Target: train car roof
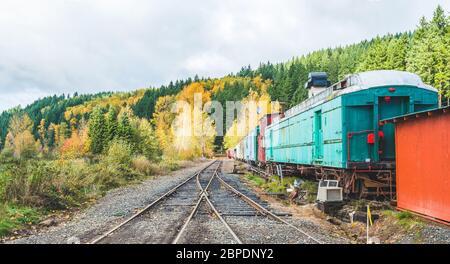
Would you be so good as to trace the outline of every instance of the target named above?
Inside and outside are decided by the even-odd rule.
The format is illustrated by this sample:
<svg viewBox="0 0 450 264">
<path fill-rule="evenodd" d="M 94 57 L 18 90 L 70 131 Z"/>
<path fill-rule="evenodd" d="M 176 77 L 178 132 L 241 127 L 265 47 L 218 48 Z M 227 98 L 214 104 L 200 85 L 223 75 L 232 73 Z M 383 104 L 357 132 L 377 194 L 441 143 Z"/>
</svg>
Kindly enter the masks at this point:
<svg viewBox="0 0 450 264">
<path fill-rule="evenodd" d="M 342 95 L 377 87 L 390 86 L 412 86 L 432 91 L 437 92 L 437 89 L 425 84 L 418 75 L 408 72 L 392 70 L 379 70 L 375 71 L 371 71 L 348 75 L 343 81 L 339 82 L 328 88 L 323 92 L 306 100 L 290 109 L 285 113 L 285 117 L 283 119 L 288 118 L 303 112 L 332 98 Z M 282 120 L 273 120 L 272 124 L 267 127 L 271 127 L 271 126 Z M 239 146 L 246 137 L 245 137 L 238 143 Z M 317 72 L 311 74 L 326 74 Z M 249 134 L 255 130 L 253 129 L 249 131 Z"/>
<path fill-rule="evenodd" d="M 371 71 L 348 75 L 341 81 L 327 88 L 321 93 L 304 101 L 298 105 L 286 111 L 284 119 L 275 120 L 272 122 L 271 126 L 274 125 L 282 120 L 294 116 L 323 103 L 333 98 L 343 95 L 377 87 L 390 86 L 413 86 L 422 89 L 438 92 L 438 90 L 424 83 L 418 75 L 411 73 L 402 71 L 390 70 L 379 70 L 375 71 Z"/>
<path fill-rule="evenodd" d="M 418 75 L 408 72 L 392 70 L 379 70 L 377 71 L 371 71 L 359 73 L 347 76 L 347 81 L 350 77 L 352 82 L 349 87 L 344 89 L 346 93 L 377 87 L 388 86 L 412 86 L 437 92 L 437 89 L 433 88 L 432 86 L 426 85 Z"/>
</svg>

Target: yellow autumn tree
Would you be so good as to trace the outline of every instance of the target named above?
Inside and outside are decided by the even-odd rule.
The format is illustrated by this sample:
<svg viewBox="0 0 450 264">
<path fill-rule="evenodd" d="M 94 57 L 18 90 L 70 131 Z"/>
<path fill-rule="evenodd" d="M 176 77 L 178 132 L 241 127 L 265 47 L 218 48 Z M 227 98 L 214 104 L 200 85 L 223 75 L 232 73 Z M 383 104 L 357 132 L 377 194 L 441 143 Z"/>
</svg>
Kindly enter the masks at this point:
<svg viewBox="0 0 450 264">
<path fill-rule="evenodd" d="M 29 116 L 25 114 L 20 115 L 14 115 L 11 120 L 9 126 L 9 131 L 6 137 L 5 145 L 5 149 L 11 150 L 16 158 L 29 158 L 37 154 L 40 148 L 40 143 L 34 139 L 34 137 L 32 133 L 33 123 Z"/>
<path fill-rule="evenodd" d="M 211 101 L 211 92 L 205 88 L 206 82 L 194 82 L 183 89 L 176 97 L 179 111 L 174 121 L 173 128 L 175 128 L 174 146 L 181 158 L 186 159 L 204 156 L 211 156 L 213 152 L 213 144 L 216 133 L 215 132 L 215 127 L 213 122 L 204 111 L 205 104 Z M 216 81 L 215 85 L 220 85 L 220 83 Z"/>
<path fill-rule="evenodd" d="M 71 107 L 67 108 L 64 114 L 65 120 L 69 122 L 73 117 L 78 116 L 82 116 L 86 114 L 91 113 L 95 107 L 100 106 L 98 107 L 108 108 L 111 106 L 116 108 L 120 108 L 128 106 L 132 106 L 136 104 L 143 96 L 145 92 L 145 89 L 140 89 L 134 92 L 128 92 L 114 93 L 113 95 L 109 95 L 92 100 L 84 103 L 84 104 Z"/>
<path fill-rule="evenodd" d="M 153 121 L 155 125 L 155 133 L 163 151 L 164 155 L 168 156 L 175 155 L 173 147 L 172 148 L 173 138 L 172 123 L 176 115 L 171 112 L 172 106 L 175 102 L 175 96 L 161 96 L 157 101 L 155 107 L 155 111 L 153 117 Z"/>
<path fill-rule="evenodd" d="M 79 130 L 75 129 L 72 129 L 71 136 L 70 138 L 64 140 L 63 144 L 60 148 L 60 154 L 63 159 L 73 159 L 83 157 L 89 150 L 88 142 L 89 142 L 88 134 L 88 130 L 86 125 L 82 125 Z"/>
<path fill-rule="evenodd" d="M 252 79 L 251 82 L 252 89 L 250 90 L 249 95 L 240 102 L 242 105 L 241 110 L 236 117 L 231 126 L 226 132 L 224 139 L 224 145 L 225 149 L 229 149 L 235 147 L 243 138 L 245 136 L 257 126 L 260 119 L 268 114 L 275 114 L 279 112 L 281 108 L 279 102 L 272 102 L 270 96 L 267 91 L 271 84 L 271 81 L 262 80 L 259 76 Z"/>
<path fill-rule="evenodd" d="M 165 156 L 181 159 L 190 159 L 202 156 L 212 156 L 213 152 L 213 144 L 215 136 L 215 128 L 214 123 L 203 110 L 204 105 L 211 100 L 211 92 L 205 88 L 206 82 L 195 82 L 185 86 L 183 90 L 175 96 L 168 96 L 160 97 L 156 103 L 155 112 L 153 120 L 156 128 L 155 132 L 162 149 Z"/>
</svg>

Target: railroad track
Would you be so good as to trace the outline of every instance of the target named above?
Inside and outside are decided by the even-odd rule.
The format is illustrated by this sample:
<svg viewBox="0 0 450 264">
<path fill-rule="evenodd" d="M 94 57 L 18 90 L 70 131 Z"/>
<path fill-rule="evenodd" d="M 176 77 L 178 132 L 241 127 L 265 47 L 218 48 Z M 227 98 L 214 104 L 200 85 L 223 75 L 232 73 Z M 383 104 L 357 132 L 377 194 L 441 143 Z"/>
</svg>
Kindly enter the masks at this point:
<svg viewBox="0 0 450 264">
<path fill-rule="evenodd" d="M 182 237 L 187 231 L 189 225 L 192 221 L 199 210 L 200 210 L 202 203 L 206 203 L 206 204 L 213 213 L 220 221 L 229 233 L 233 238 L 236 243 L 242 244 L 241 240 L 231 228 L 216 208 L 209 198 L 209 194 L 208 191 L 211 185 L 215 178 L 218 174 L 218 170 L 220 169 L 221 161 L 219 161 L 219 166 L 215 170 L 210 177 L 201 177 L 202 173 L 197 175 L 197 183 L 200 190 L 200 196 L 194 208 L 175 238 L 172 243 L 175 244 L 179 243 Z"/>
<path fill-rule="evenodd" d="M 121 239 L 116 239 L 121 236 L 121 231 L 134 224 L 153 210 L 158 211 L 154 213 L 167 213 L 167 208 L 175 208 L 175 213 L 171 212 L 172 218 L 177 217 L 183 217 L 183 212 L 179 212 L 180 215 L 177 215 L 177 209 L 191 206 L 194 201 L 196 201 L 199 194 L 200 193 L 198 188 L 199 184 L 197 179 L 200 174 L 205 173 L 218 163 L 217 161 L 213 161 L 203 168 L 192 175 L 187 179 L 164 194 L 128 218 L 89 242 L 89 244 L 107 243 L 116 241 L 123 242 Z M 164 243 L 169 241 L 160 240 L 155 243 L 161 242 Z M 218 168 L 214 168 L 212 170 L 214 171 Z M 182 209 L 178 211 L 186 211 Z"/>
<path fill-rule="evenodd" d="M 230 203 L 229 199 L 224 199 L 224 194 L 220 195 L 217 201 L 224 205 L 224 209 L 222 209 L 224 215 L 235 216 L 250 216 L 254 215 L 267 217 L 275 221 L 285 225 L 294 230 L 299 234 L 303 236 L 308 240 L 313 243 L 323 244 L 323 242 L 317 238 L 311 235 L 306 231 L 290 223 L 281 217 L 282 216 L 289 215 L 287 214 L 278 212 L 278 214 L 270 210 L 265 206 L 260 203 L 255 201 L 257 197 L 252 197 L 251 198 L 252 194 L 245 194 L 237 189 L 233 184 L 226 181 L 223 176 L 221 176 L 218 174 L 216 178 L 219 183 L 229 192 L 234 193 L 235 201 Z M 238 209 L 233 208 L 230 210 L 230 206 L 232 207 L 239 202 Z M 243 201 L 247 206 L 242 205 Z"/>
<path fill-rule="evenodd" d="M 280 217 L 287 214 L 273 212 L 268 209 L 268 205 L 261 202 L 256 202 L 257 198 L 252 194 L 239 191 L 233 183 L 224 178 L 220 170 L 222 161 L 213 161 L 205 167 L 127 219 L 90 242 L 91 244 L 102 243 L 125 243 L 130 240 L 138 240 L 147 243 L 184 243 L 221 242 L 242 244 L 244 241 L 238 235 L 236 223 L 227 223 L 234 217 L 258 217 L 269 218 L 290 228 L 312 243 L 322 243 L 321 241 Z M 145 237 L 154 220 L 162 217 L 168 220 L 163 221 L 165 225 L 159 232 L 160 236 Z M 247 235 L 244 231 L 239 235 Z"/>
</svg>

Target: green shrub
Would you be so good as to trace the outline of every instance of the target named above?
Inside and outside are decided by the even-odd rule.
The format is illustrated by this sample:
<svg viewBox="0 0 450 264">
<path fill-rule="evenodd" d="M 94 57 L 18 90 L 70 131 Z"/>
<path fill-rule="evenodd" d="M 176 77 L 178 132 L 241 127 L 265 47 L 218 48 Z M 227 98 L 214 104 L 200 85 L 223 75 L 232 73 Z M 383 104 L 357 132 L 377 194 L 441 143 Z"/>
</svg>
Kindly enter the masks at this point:
<svg viewBox="0 0 450 264">
<path fill-rule="evenodd" d="M 278 176 L 273 176 L 269 178 L 269 179 L 263 186 L 263 187 L 267 192 L 274 193 L 280 193 L 285 192 L 285 187 L 282 183 Z"/>
<path fill-rule="evenodd" d="M 19 228 L 25 227 L 25 226 L 38 223 L 41 217 L 41 215 L 37 210 L 30 207 L 26 207 L 13 205 L 2 204 L 0 207 L 0 237 L 4 236 L 8 234 L 13 230 Z"/>
<path fill-rule="evenodd" d="M 301 189 L 307 191 L 307 195 L 306 200 L 311 203 L 315 202 L 317 198 L 318 187 L 318 183 L 314 181 L 310 181 L 306 180 L 308 181 L 303 182 L 301 186 Z"/>
<path fill-rule="evenodd" d="M 263 179 L 263 178 L 253 174 L 248 174 L 247 173 L 246 178 L 255 184 L 256 186 L 261 187 L 266 183 L 265 179 Z"/>
<path fill-rule="evenodd" d="M 2 217 L 0 214 L 0 237 L 7 235 L 11 232 L 11 230 L 15 229 L 17 226 L 15 223 L 8 218 L 6 217 Z"/>
<path fill-rule="evenodd" d="M 11 163 L 15 160 L 14 158 L 14 154 L 12 149 L 4 148 L 0 153 L 0 164 L 4 164 Z"/>
<path fill-rule="evenodd" d="M 402 227 L 403 229 L 408 230 L 416 229 L 420 231 L 420 228 L 423 227 L 423 222 L 419 219 L 415 217 L 414 216 L 411 212 L 405 211 L 384 210 L 383 209 L 382 214 L 383 216 L 391 218 L 396 220 L 394 223 Z"/>
<path fill-rule="evenodd" d="M 83 203 L 84 196 L 94 188 L 95 171 L 82 160 L 63 161 L 29 160 L 12 163 L 2 166 L 0 173 L 0 199 L 4 202 L 9 202 L 40 207 L 45 207 L 49 209 L 60 209 L 79 204 L 78 200 Z"/>
<path fill-rule="evenodd" d="M 32 201 L 36 201 L 35 198 L 40 198 L 53 189 L 55 181 L 58 176 L 58 168 L 51 163 L 53 162 L 41 161 L 30 161 L 27 165 L 27 183 L 28 187 L 26 191 L 25 197 Z"/>
<path fill-rule="evenodd" d="M 26 225 L 27 224 L 35 224 L 39 222 L 40 218 L 41 215 L 34 209 L 30 207 L 9 206 L 7 206 L 6 210 L 11 219 L 15 220 L 18 223 Z"/>
<path fill-rule="evenodd" d="M 123 185 L 130 181 L 138 178 L 141 175 L 132 168 L 132 148 L 124 141 L 120 140 L 116 140 L 111 143 L 105 156 L 101 158 L 98 164 L 91 165 L 92 169 L 94 172 L 94 183 L 103 191 Z"/>
<path fill-rule="evenodd" d="M 109 165 L 118 165 L 129 166 L 131 165 L 132 155 L 132 149 L 129 144 L 128 145 L 125 141 L 119 140 L 114 140 L 110 145 L 108 149 L 106 157 L 104 159 L 105 162 L 109 163 Z"/>
<path fill-rule="evenodd" d="M 133 168 L 137 171 L 144 175 L 150 175 L 154 173 L 154 166 L 152 166 L 152 164 L 145 156 L 141 155 L 134 158 L 133 157 L 132 164 Z"/>
<path fill-rule="evenodd" d="M 12 202 L 20 202 L 27 194 L 28 185 L 27 180 L 27 164 L 24 162 L 16 162 L 9 164 L 5 165 L 2 174 L 1 179 L 2 183 L 3 194 L 1 198 L 5 202 L 11 201 Z"/>
<path fill-rule="evenodd" d="M 413 214 L 407 211 L 403 211 L 399 212 L 397 215 L 396 213 L 396 218 L 399 220 L 409 219 L 413 218 Z"/>
<path fill-rule="evenodd" d="M 4 172 L 2 166 L 0 166 L 0 201 L 4 201 L 5 200 L 7 185 L 9 180 L 9 176 Z"/>
<path fill-rule="evenodd" d="M 176 160 L 172 159 L 163 159 L 160 163 L 161 168 L 166 171 L 174 171 L 179 169 L 180 167 L 179 163 Z"/>
</svg>

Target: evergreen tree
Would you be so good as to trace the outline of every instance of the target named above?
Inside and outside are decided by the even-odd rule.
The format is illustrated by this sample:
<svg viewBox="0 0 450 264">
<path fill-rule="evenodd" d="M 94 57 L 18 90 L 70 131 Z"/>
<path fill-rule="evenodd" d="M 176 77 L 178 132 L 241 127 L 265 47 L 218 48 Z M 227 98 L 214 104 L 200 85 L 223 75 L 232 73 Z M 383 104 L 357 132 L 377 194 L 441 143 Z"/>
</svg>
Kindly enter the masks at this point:
<svg viewBox="0 0 450 264">
<path fill-rule="evenodd" d="M 88 123 L 89 130 L 88 134 L 90 141 L 90 149 L 93 154 L 98 154 L 102 153 L 105 148 L 106 140 L 106 130 L 105 119 L 103 111 L 101 107 L 97 107 L 93 109 L 93 110 L 90 116 L 89 125 Z"/>
<path fill-rule="evenodd" d="M 449 55 L 448 39 L 448 21 L 441 7 L 438 7 L 435 12 L 433 18 L 430 23 L 423 18 L 419 27 L 414 35 L 411 51 L 408 53 L 407 62 L 407 70 L 420 75 L 424 82 L 429 84 L 437 88 L 442 92 L 448 88 L 450 77 L 448 71 Z"/>
<path fill-rule="evenodd" d="M 138 128 L 138 138 L 137 138 L 140 148 L 140 152 L 149 159 L 153 161 L 157 161 L 161 155 L 162 154 L 159 148 L 159 143 L 157 139 L 153 129 L 151 125 L 147 120 L 144 119 L 140 121 Z"/>
<path fill-rule="evenodd" d="M 126 110 L 120 114 L 118 119 L 117 134 L 118 138 L 125 141 L 129 143 L 131 143 L 133 136 L 132 128 L 130 122 L 129 116 Z"/>
<path fill-rule="evenodd" d="M 113 140 L 117 135 L 118 126 L 117 117 L 117 112 L 115 108 L 114 107 L 110 107 L 106 117 L 106 139 L 108 142 Z"/>
<path fill-rule="evenodd" d="M 400 38 L 392 38 L 389 42 L 387 49 L 387 60 L 385 66 L 386 69 L 390 69 L 404 71 L 406 68 L 406 58 L 408 50 L 409 44 L 409 38 L 407 34 L 402 34 Z"/>
<path fill-rule="evenodd" d="M 49 148 L 50 148 L 54 147 L 55 143 L 55 132 L 54 125 L 52 124 L 48 127 L 47 134 L 47 140 L 48 140 L 47 144 Z"/>
<path fill-rule="evenodd" d="M 66 122 L 61 122 L 59 132 L 59 136 L 60 142 L 57 143 L 62 145 L 65 139 L 69 138 L 71 134 L 69 127 Z"/>
<path fill-rule="evenodd" d="M 359 65 L 358 70 L 359 72 L 368 71 L 388 69 L 388 44 L 391 40 L 390 36 L 386 38 L 377 37 L 367 52 L 361 64 Z"/>
</svg>

